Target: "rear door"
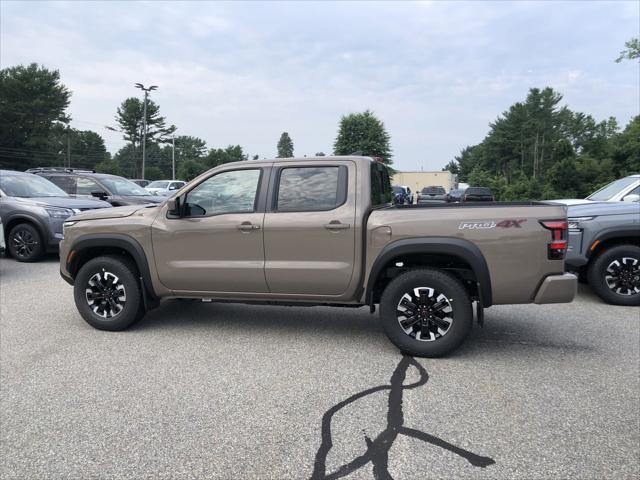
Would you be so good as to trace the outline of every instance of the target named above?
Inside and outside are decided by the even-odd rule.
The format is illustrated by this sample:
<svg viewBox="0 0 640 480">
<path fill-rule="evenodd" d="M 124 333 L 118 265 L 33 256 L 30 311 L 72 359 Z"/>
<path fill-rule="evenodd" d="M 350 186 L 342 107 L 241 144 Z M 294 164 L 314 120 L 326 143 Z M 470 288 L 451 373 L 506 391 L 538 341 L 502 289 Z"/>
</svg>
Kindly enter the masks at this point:
<svg viewBox="0 0 640 480">
<path fill-rule="evenodd" d="M 349 161 L 331 161 L 316 164 L 302 163 L 288 163 L 278 166 L 272 173 L 264 225 L 265 259 L 265 274 L 270 292 L 284 294 L 340 295 L 348 288 L 352 276 L 355 253 L 355 203 L 356 165 Z"/>
</svg>

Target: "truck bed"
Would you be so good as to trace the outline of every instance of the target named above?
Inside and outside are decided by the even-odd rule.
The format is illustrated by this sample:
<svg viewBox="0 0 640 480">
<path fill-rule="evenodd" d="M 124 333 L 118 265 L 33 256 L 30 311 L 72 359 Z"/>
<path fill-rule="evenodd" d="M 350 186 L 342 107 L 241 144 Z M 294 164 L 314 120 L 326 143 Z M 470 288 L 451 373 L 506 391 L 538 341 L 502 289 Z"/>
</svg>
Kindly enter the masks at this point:
<svg viewBox="0 0 640 480">
<path fill-rule="evenodd" d="M 437 237 L 446 243 L 448 239 L 464 239 L 478 247 L 486 259 L 490 273 L 494 304 L 519 303 L 530 303 L 543 278 L 553 274 L 562 274 L 564 270 L 564 261 L 548 259 L 548 244 L 552 241 L 551 231 L 542 226 L 541 221 L 566 220 L 566 207 L 535 202 L 479 202 L 475 203 L 461 203 L 410 205 L 396 205 L 374 210 L 367 221 L 368 237 L 373 238 L 367 249 L 367 261 L 369 266 L 386 245 L 399 240 Z"/>
</svg>

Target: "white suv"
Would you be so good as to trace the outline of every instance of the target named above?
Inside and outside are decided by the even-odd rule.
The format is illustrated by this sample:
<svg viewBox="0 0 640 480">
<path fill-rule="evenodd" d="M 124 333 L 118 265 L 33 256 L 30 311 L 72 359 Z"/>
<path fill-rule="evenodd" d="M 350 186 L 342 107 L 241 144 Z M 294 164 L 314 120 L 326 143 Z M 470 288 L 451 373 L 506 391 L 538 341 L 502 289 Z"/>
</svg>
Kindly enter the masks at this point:
<svg viewBox="0 0 640 480">
<path fill-rule="evenodd" d="M 636 202 L 640 201 L 640 174 L 634 174 L 614 181 L 603 187 L 590 195 L 585 199 L 570 199 L 552 200 L 551 202 L 569 205 L 582 204 L 592 202 L 616 202 L 620 201 L 631 202 Z"/>
<path fill-rule="evenodd" d="M 145 188 L 148 192 L 154 195 L 167 196 L 178 190 L 184 186 L 187 183 L 183 181 L 169 180 L 159 180 L 149 183 Z"/>
</svg>

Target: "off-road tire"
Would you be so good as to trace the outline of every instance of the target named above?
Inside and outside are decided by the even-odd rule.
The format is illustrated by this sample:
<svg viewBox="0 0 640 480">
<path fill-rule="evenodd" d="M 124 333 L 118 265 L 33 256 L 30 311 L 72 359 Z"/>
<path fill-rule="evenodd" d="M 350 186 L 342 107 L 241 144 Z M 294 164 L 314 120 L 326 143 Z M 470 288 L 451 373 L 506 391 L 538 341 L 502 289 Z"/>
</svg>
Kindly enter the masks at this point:
<svg viewBox="0 0 640 480">
<path fill-rule="evenodd" d="M 145 312 L 141 289 L 135 264 L 125 256 L 107 255 L 91 259 L 81 267 L 74 281 L 74 299 L 79 312 L 85 321 L 95 328 L 102 330 L 117 331 L 124 330 L 142 318 Z M 112 278 L 117 278 L 117 285 L 123 285 L 125 300 L 117 303 L 123 308 L 110 318 L 105 318 L 93 310 L 94 306 L 89 304 L 87 288 L 91 289 L 89 282 L 97 274 L 104 277 L 109 273 L 107 285 L 112 283 Z"/>
<path fill-rule="evenodd" d="M 43 244 L 43 239 L 38 229 L 28 223 L 22 223 L 13 227 L 9 233 L 6 243 L 8 251 L 13 258 L 20 262 L 35 262 L 42 258 L 45 252 L 45 248 Z"/>
<path fill-rule="evenodd" d="M 606 281 L 607 269 L 611 263 L 618 259 L 627 258 L 635 259 L 638 263 L 636 265 L 640 264 L 640 246 L 629 244 L 622 244 L 604 250 L 597 255 L 590 264 L 587 272 L 588 282 L 593 291 L 603 300 L 607 303 L 616 305 L 631 306 L 640 306 L 640 293 L 626 295 L 618 294 L 608 286 Z"/>
<path fill-rule="evenodd" d="M 434 269 L 420 269 L 409 271 L 398 276 L 391 281 L 384 290 L 380 303 L 380 318 L 384 331 L 392 342 L 404 353 L 421 357 L 438 357 L 446 355 L 460 346 L 471 330 L 473 318 L 472 303 L 469 295 L 462 283 L 454 276 L 443 271 Z M 404 295 L 420 288 L 431 288 L 435 291 L 444 294 L 453 310 L 449 316 L 453 319 L 445 334 L 431 341 L 420 340 L 410 336 L 400 324 L 398 313 L 398 306 Z"/>
</svg>

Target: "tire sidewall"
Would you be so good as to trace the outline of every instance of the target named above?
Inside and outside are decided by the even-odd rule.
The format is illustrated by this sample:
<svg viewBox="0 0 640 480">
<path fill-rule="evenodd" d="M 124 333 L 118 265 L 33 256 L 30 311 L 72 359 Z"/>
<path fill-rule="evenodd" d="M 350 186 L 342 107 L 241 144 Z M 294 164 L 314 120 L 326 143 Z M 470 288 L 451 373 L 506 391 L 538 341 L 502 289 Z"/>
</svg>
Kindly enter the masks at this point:
<svg viewBox="0 0 640 480">
<path fill-rule="evenodd" d="M 7 240 L 7 249 L 12 257 L 17 261 L 22 262 L 34 262 L 40 259 L 44 252 L 43 237 L 37 228 L 27 223 L 23 223 L 13 227 L 9 233 Z M 37 245 L 28 257 L 22 257 L 17 254 L 13 245 L 13 239 L 16 233 L 22 230 L 26 230 L 38 241 Z"/>
<path fill-rule="evenodd" d="M 633 257 L 640 260 L 640 246 L 632 245 L 620 245 L 612 247 L 600 253 L 591 265 L 588 271 L 588 282 L 594 292 L 604 301 L 611 304 L 626 306 L 640 306 L 640 294 L 629 296 L 619 295 L 612 291 L 607 285 L 605 279 L 606 270 L 609 264 L 615 259 L 625 257 Z"/>
<path fill-rule="evenodd" d="M 390 282 L 384 291 L 380 303 L 380 316 L 382 325 L 388 337 L 401 351 L 415 356 L 436 357 L 445 355 L 453 351 L 464 341 L 472 326 L 473 315 L 470 297 L 461 282 L 451 275 L 442 271 L 429 269 L 409 271 L 400 275 Z M 435 341 L 422 341 L 414 339 L 405 333 L 398 321 L 396 311 L 397 305 L 404 294 L 416 287 L 431 287 L 445 294 L 453 306 L 453 321 L 446 334 Z"/>
<path fill-rule="evenodd" d="M 92 326 L 100 330 L 119 331 L 127 328 L 141 318 L 143 314 L 141 291 L 135 272 L 135 267 L 125 259 L 109 256 L 93 258 L 81 267 L 75 279 L 74 286 L 74 299 L 78 310 L 84 320 Z M 95 274 L 104 270 L 115 274 L 123 284 L 126 292 L 126 300 L 122 311 L 111 319 L 105 319 L 94 313 L 86 299 L 86 287 L 90 278 Z"/>
</svg>

